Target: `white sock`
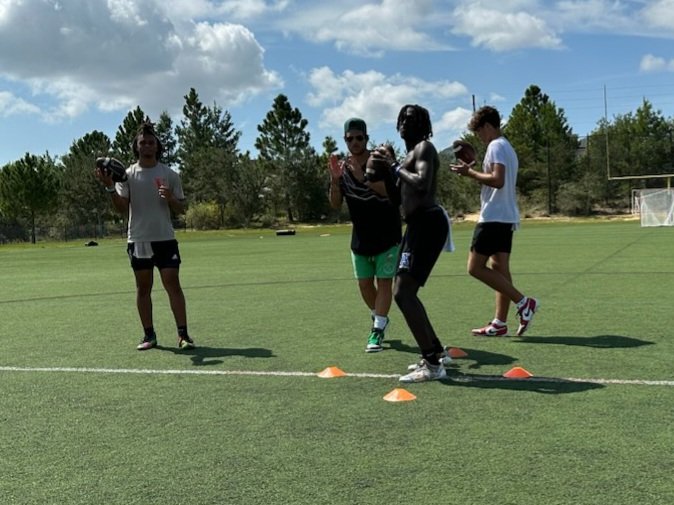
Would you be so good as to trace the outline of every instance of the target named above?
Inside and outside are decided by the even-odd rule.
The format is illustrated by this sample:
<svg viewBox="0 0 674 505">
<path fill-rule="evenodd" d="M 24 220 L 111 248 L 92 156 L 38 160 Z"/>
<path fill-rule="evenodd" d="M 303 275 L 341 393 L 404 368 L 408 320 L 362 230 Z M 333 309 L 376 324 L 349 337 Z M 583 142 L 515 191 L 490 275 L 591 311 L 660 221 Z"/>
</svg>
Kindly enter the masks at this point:
<svg viewBox="0 0 674 505">
<path fill-rule="evenodd" d="M 501 320 L 497 318 L 494 318 L 491 322 L 492 325 L 499 326 L 505 326 L 506 324 L 506 322 Z"/>
<path fill-rule="evenodd" d="M 378 315 L 375 314 L 374 327 L 375 328 L 383 330 L 386 328 L 388 322 L 388 318 L 386 316 L 382 316 Z"/>
<path fill-rule="evenodd" d="M 519 310 L 528 300 L 529 299 L 525 296 L 523 296 L 523 297 L 516 305 Z"/>
</svg>

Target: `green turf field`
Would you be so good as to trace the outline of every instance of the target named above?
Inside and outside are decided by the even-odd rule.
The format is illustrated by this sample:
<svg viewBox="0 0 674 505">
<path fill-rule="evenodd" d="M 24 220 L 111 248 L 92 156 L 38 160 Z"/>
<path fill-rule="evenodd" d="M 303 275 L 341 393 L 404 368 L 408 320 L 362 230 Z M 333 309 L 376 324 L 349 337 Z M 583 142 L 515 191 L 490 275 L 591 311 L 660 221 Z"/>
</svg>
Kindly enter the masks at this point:
<svg viewBox="0 0 674 505">
<path fill-rule="evenodd" d="M 443 343 L 466 350 L 468 358 L 455 361 L 447 381 L 404 386 L 418 398 L 401 404 L 384 401 L 383 396 L 400 386 L 396 378 L 417 358 L 417 350 L 397 308 L 393 310 L 384 353 L 363 352 L 371 322 L 351 276 L 348 227 L 300 228 L 296 236 L 276 237 L 271 231 L 181 233 L 182 273 L 191 332 L 199 347 L 186 352 L 175 349 L 175 331 L 165 294 L 157 277 L 153 302 L 160 348 L 142 353 L 134 350 L 141 333 L 135 308 L 133 279 L 122 240 L 102 240 L 99 247 L 85 248 L 82 243 L 0 247 L 0 421 L 0 504 L 256 504 L 657 505 L 674 504 L 674 340 L 671 327 L 674 292 L 674 229 L 640 228 L 637 222 L 525 223 L 516 235 L 511 271 L 520 290 L 539 298 L 543 306 L 526 338 L 479 339 L 468 332 L 493 316 L 493 293 L 464 272 L 473 224 L 455 225 L 456 254 L 443 254 L 421 297 Z M 496 380 L 514 365 L 524 367 L 535 376 L 529 381 Z M 329 366 L 337 366 L 352 376 L 327 380 L 314 375 Z M 517 328 L 513 310 L 509 321 L 512 333 Z"/>
</svg>

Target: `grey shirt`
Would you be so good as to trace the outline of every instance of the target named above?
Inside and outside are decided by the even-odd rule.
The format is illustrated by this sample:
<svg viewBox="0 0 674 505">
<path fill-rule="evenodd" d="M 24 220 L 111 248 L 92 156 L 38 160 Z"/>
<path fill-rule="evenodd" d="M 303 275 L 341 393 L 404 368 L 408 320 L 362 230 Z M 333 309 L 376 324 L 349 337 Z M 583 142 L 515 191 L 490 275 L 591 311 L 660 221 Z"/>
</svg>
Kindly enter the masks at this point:
<svg viewBox="0 0 674 505">
<path fill-rule="evenodd" d="M 117 183 L 116 188 L 119 195 L 129 199 L 128 242 L 146 242 L 171 240 L 175 238 L 174 230 L 172 225 L 170 208 L 167 202 L 159 196 L 158 188 L 160 184 L 167 186 L 178 200 L 184 200 L 184 195 L 180 175 L 162 163 L 158 163 L 154 167 L 148 168 L 140 167 L 137 162 L 126 170 L 128 180 L 123 183 Z"/>
</svg>

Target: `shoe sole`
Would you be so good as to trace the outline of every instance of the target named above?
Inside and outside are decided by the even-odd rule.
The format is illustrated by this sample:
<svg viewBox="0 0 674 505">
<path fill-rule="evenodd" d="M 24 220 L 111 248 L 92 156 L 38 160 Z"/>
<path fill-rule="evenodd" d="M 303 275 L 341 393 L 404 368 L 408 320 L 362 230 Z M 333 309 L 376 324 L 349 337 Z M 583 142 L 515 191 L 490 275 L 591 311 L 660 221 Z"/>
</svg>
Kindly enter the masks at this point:
<svg viewBox="0 0 674 505">
<path fill-rule="evenodd" d="M 447 377 L 446 373 L 441 376 L 434 377 L 430 378 L 424 378 L 420 380 L 403 380 L 405 376 L 401 377 L 399 380 L 399 382 L 408 384 L 417 383 L 429 382 L 435 380 L 441 380 L 446 378 Z"/>
<path fill-rule="evenodd" d="M 500 333 L 502 334 L 496 333 L 491 334 L 489 333 L 481 333 L 473 331 L 474 332 L 471 332 L 473 336 L 480 337 L 508 337 L 508 333 Z"/>
<path fill-rule="evenodd" d="M 380 347 L 376 348 L 366 348 L 365 351 L 367 353 L 372 353 L 379 352 L 383 351 L 383 347 Z"/>
<path fill-rule="evenodd" d="M 140 345 L 135 348 L 139 351 L 149 350 L 156 347 L 157 345 L 157 343 L 156 342 L 149 345 Z"/>
<path fill-rule="evenodd" d="M 531 327 L 531 323 L 530 321 L 527 325 L 517 329 L 519 330 L 516 332 L 516 336 L 519 337 L 523 336 L 526 331 Z"/>
</svg>

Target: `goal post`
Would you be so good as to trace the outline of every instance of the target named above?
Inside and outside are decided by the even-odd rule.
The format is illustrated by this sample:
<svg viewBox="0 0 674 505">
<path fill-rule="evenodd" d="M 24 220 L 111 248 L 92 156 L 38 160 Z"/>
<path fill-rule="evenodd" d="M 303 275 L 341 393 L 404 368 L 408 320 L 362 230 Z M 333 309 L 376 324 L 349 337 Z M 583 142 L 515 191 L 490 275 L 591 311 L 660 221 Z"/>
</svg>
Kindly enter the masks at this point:
<svg viewBox="0 0 674 505">
<path fill-rule="evenodd" d="M 668 188 L 652 188 L 650 189 L 641 189 L 632 191 L 632 204 L 633 212 L 640 214 L 641 227 L 674 226 L 674 189 Z"/>
</svg>

